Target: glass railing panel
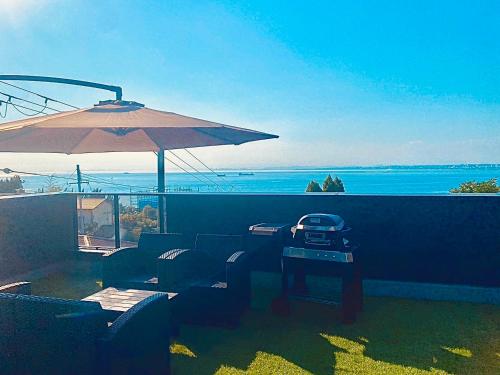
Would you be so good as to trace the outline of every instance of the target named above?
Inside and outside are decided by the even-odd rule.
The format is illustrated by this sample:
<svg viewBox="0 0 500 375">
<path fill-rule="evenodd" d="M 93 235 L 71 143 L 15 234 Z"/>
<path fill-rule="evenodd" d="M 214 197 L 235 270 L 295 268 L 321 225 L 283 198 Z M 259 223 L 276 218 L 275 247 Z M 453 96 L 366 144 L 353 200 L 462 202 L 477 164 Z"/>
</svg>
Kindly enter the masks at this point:
<svg viewBox="0 0 500 375">
<path fill-rule="evenodd" d="M 158 208 L 158 197 L 153 195 L 132 195 L 125 197 L 120 197 L 120 234 L 122 242 L 122 246 L 127 246 L 127 243 L 137 243 L 142 232 L 159 233 Z"/>
<path fill-rule="evenodd" d="M 112 195 L 94 195 L 82 194 L 77 196 L 77 209 L 78 237 L 79 247 L 86 249 L 107 249 L 115 247 L 115 219 L 113 209 L 113 205 L 114 199 Z"/>
</svg>

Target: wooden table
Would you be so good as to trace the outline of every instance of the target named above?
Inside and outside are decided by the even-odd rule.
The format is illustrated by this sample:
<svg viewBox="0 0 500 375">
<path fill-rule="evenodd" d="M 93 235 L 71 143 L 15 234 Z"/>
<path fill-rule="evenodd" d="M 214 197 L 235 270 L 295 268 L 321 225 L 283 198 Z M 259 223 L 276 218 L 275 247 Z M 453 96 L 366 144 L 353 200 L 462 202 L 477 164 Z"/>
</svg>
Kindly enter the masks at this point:
<svg viewBox="0 0 500 375">
<path fill-rule="evenodd" d="M 158 294 L 168 295 L 169 300 L 175 297 L 178 293 L 170 293 L 154 291 L 108 287 L 83 299 L 85 301 L 99 302 L 102 308 L 110 313 L 111 318 L 115 318 L 130 309 L 137 304 L 147 298 L 153 295 Z"/>
</svg>

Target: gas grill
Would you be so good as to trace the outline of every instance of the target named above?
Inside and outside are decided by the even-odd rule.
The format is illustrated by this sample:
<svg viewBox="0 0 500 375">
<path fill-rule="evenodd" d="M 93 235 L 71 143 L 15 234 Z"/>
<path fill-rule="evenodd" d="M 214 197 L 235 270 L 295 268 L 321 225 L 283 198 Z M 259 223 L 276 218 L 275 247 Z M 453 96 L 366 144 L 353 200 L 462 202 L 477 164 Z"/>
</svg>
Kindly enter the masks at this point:
<svg viewBox="0 0 500 375">
<path fill-rule="evenodd" d="M 349 227 L 345 226 L 344 220 L 340 216 L 331 214 L 309 214 L 300 218 L 298 223 L 292 230 L 294 242 L 297 247 L 302 247 L 312 249 L 344 251 L 348 241 L 344 237 L 346 233 L 350 231 Z"/>
<path fill-rule="evenodd" d="M 306 281 L 306 274 L 311 274 L 330 277 L 340 277 L 342 281 L 341 311 L 343 323 L 352 323 L 355 319 L 356 313 L 362 309 L 362 282 L 357 248 L 346 237 L 352 228 L 346 226 L 344 220 L 338 215 L 319 213 L 305 215 L 300 218 L 296 226 L 291 229 L 293 236 L 292 245 L 283 247 L 282 260 L 282 296 L 273 302 L 273 309 L 279 313 L 289 312 L 288 297 L 329 304 L 336 304 L 330 299 L 320 299 L 309 296 Z M 294 274 L 294 283 L 291 292 L 289 286 L 289 274 Z"/>
</svg>

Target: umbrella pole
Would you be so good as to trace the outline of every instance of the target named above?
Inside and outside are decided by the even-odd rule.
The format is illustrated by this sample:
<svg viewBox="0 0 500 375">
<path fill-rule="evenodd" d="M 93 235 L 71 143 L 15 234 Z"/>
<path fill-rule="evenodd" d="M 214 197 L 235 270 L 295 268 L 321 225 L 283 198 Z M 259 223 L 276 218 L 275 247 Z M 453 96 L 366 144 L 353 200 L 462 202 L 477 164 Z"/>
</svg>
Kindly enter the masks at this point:
<svg viewBox="0 0 500 375">
<path fill-rule="evenodd" d="M 165 164 L 164 149 L 159 149 L 157 156 L 157 166 L 158 172 L 157 170 L 158 176 L 157 175 L 158 182 L 158 193 L 165 193 Z M 159 227 L 160 233 L 165 233 L 165 200 L 163 195 L 158 195 L 158 213 Z"/>
</svg>

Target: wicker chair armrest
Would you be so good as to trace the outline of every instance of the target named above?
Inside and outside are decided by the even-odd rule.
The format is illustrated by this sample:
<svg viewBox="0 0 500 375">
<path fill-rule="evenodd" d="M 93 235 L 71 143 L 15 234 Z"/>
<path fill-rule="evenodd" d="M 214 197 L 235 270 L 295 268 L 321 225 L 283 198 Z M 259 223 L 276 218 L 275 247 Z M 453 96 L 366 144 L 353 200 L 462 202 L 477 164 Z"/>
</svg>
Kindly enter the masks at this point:
<svg viewBox="0 0 500 375">
<path fill-rule="evenodd" d="M 154 368 L 160 373 L 169 373 L 170 359 L 169 347 L 170 329 L 170 316 L 168 295 L 164 294 L 156 294 L 142 301 L 118 317 L 99 340 L 101 363 L 105 373 L 140 373 L 146 368 Z"/>
<path fill-rule="evenodd" d="M 164 253 L 158 257 L 159 262 L 175 261 L 182 258 L 191 257 L 193 256 L 194 251 L 190 249 L 173 249 Z"/>
<path fill-rule="evenodd" d="M 17 282 L 15 283 L 8 284 L 6 285 L 0 286 L 0 293 L 7 293 L 18 294 L 31 295 L 31 282 Z"/>
<path fill-rule="evenodd" d="M 128 257 L 133 255 L 132 251 L 137 251 L 138 247 L 134 246 L 136 247 L 121 247 L 113 250 L 105 254 L 103 254 L 103 258 L 106 259 L 110 258 L 115 259 L 124 257 Z"/>
<path fill-rule="evenodd" d="M 249 286 L 250 279 L 249 274 L 249 253 L 244 251 L 237 251 L 228 258 L 226 262 L 226 280 L 228 288 L 237 289 L 244 289 L 246 290 Z"/>
<path fill-rule="evenodd" d="M 155 326 L 163 325 L 163 328 L 168 328 L 168 324 L 159 324 L 164 321 L 168 322 L 169 318 L 169 304 L 168 295 L 161 293 L 157 293 L 143 300 L 121 315 L 114 321 L 102 338 L 102 340 L 109 342 L 115 340 L 120 340 L 129 339 L 134 342 L 137 337 L 129 336 L 129 333 L 136 333 L 135 329 L 142 331 L 149 327 L 152 331 L 156 330 Z M 166 335 L 168 338 L 168 330 L 167 330 Z M 142 345 L 142 343 L 137 343 L 137 345 Z"/>
<path fill-rule="evenodd" d="M 245 261 L 246 259 L 247 253 L 244 251 L 236 251 L 228 258 L 226 262 L 227 266 L 231 266 L 233 264 L 238 264 Z"/>
</svg>

